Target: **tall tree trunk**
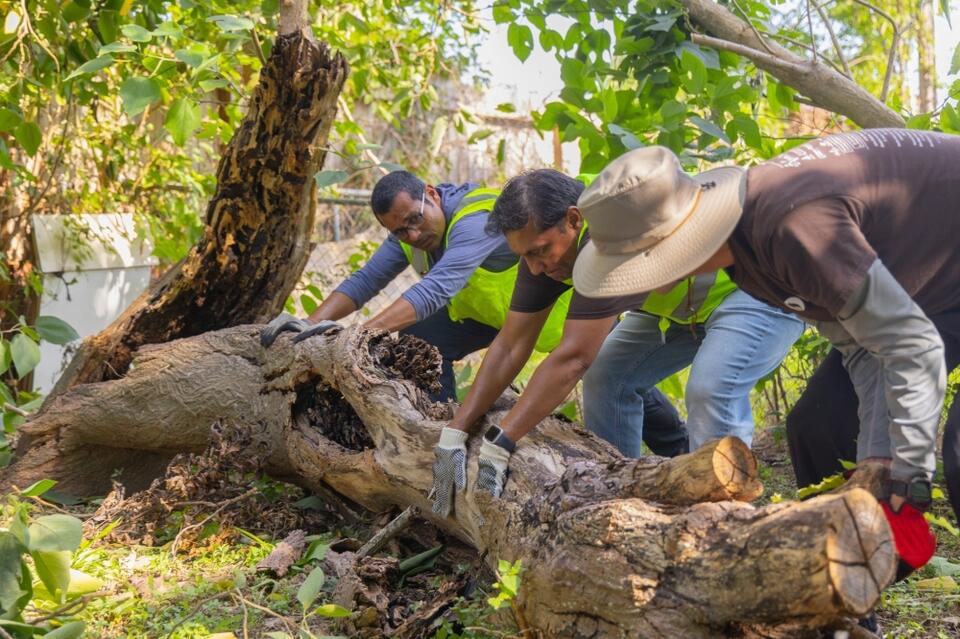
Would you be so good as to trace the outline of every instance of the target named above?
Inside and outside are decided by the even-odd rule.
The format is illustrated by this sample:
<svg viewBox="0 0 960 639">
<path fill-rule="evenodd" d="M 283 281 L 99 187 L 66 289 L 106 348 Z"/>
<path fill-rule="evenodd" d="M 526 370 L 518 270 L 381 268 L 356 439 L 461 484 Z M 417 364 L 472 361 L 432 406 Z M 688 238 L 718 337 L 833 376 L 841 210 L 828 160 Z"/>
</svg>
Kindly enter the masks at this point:
<svg viewBox="0 0 960 639">
<path fill-rule="evenodd" d="M 921 0 L 916 8 L 916 33 L 918 84 L 917 111 L 921 113 L 930 113 L 937 108 L 935 49 L 935 32 L 934 5 L 933 0 Z"/>
<path fill-rule="evenodd" d="M 690 454 L 672 459 L 625 460 L 609 445 L 574 425 L 550 417 L 522 441 L 510 462 L 510 475 L 501 500 L 469 488 L 457 496 L 453 517 L 435 523 L 476 547 L 495 566 L 497 559 L 520 560 L 525 568 L 519 604 L 526 621 L 549 637 L 711 637 L 755 631 L 764 636 L 802 636 L 813 627 L 844 624 L 848 615 L 862 615 L 876 603 L 881 589 L 892 581 L 895 560 L 889 529 L 875 498 L 861 488 L 796 504 L 756 508 L 744 502 L 758 496 L 757 466 L 748 448 L 735 437 L 715 441 Z M 18 460 L 0 475 L 0 489 L 46 477 L 61 480 L 60 489 L 84 492 L 105 490 L 114 464 L 142 456 L 201 450 L 210 442 L 210 428 L 239 429 L 268 472 L 308 487 L 328 486 L 370 509 L 415 505 L 428 514 L 433 446 L 451 406 L 429 402 L 426 390 L 439 376 L 439 355 L 419 340 L 354 329 L 294 344 L 284 336 L 267 351 L 258 346 L 258 327 L 242 326 L 142 349 L 124 379 L 78 386 L 54 399 L 24 428 Z M 476 477 L 477 436 L 470 444 L 468 477 Z M 497 419 L 510 404 L 503 399 L 489 418 Z M 127 466 L 121 480 L 140 470 Z"/>
<path fill-rule="evenodd" d="M 126 372 L 133 352 L 142 345 L 164 342 L 238 324 L 263 321 L 280 311 L 309 257 L 315 208 L 315 187 L 312 176 L 323 165 L 327 137 L 337 109 L 337 99 L 349 70 L 342 56 L 314 40 L 307 25 L 305 0 L 283 3 L 280 32 L 268 62 L 263 68 L 247 114 L 224 153 L 217 170 L 218 188 L 209 204 L 203 236 L 189 254 L 146 291 L 108 328 L 86 341 L 53 390 L 54 395 L 78 384 L 117 378 Z"/>
</svg>

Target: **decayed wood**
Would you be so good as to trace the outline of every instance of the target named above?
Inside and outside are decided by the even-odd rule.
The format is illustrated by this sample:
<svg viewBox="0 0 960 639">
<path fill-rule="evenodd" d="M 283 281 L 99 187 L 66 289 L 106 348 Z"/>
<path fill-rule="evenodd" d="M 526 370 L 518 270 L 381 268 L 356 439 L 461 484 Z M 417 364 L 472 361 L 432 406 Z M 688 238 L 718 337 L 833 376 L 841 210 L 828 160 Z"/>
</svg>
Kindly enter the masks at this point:
<svg viewBox="0 0 960 639">
<path fill-rule="evenodd" d="M 549 418 L 522 441 L 510 462 L 510 476 L 501 500 L 469 488 L 457 497 L 453 516 L 435 523 L 479 549 L 492 564 L 498 559 L 521 560 L 525 569 L 518 603 L 527 621 L 547 637 L 711 637 L 762 626 L 764 636 L 775 636 L 777 627 L 796 634 L 869 611 L 896 568 L 889 529 L 876 500 L 860 488 L 795 504 L 755 507 L 741 501 L 757 495 L 756 468 L 749 452 L 739 440 L 728 438 L 676 459 L 625 461 L 612 447 L 572 424 Z M 403 377 L 435 377 L 436 354 L 425 354 L 410 338 L 398 341 L 382 333 L 349 330 L 293 344 L 284 336 L 269 351 L 259 348 L 256 326 L 232 328 L 143 349 L 124 379 L 80 386 L 55 399 L 24 428 L 33 443 L 0 477 L 0 489 L 46 476 L 61 480 L 60 489 L 103 489 L 112 469 L 102 464 L 81 466 L 71 460 L 78 449 L 112 446 L 153 453 L 203 448 L 212 422 L 249 429 L 252 453 L 263 459 L 267 471 L 309 487 L 324 485 L 371 509 L 416 506 L 428 518 L 433 446 L 450 408 L 429 402 L 425 391 Z M 477 436 L 470 441 L 468 476 L 476 477 Z"/>
<path fill-rule="evenodd" d="M 825 63 L 805 59 L 769 39 L 760 40 L 758 33 L 728 9 L 713 0 L 682 0 L 682 4 L 695 24 L 708 33 L 692 35 L 693 42 L 721 50 L 727 50 L 747 58 L 757 66 L 809 98 L 818 106 L 845 116 L 864 128 L 887 127 L 903 128 L 906 124 L 901 116 L 855 82 Z"/>
<path fill-rule="evenodd" d="M 327 137 L 337 109 L 337 100 L 349 69 L 343 57 L 313 39 L 303 25 L 305 0 L 286 0 L 282 8 L 282 29 L 250 100 L 248 112 L 223 154 L 217 170 L 217 191 L 209 203 L 203 235 L 187 256 L 146 291 L 107 329 L 86 340 L 55 388 L 52 395 L 78 384 L 115 378 L 124 373 L 136 348 L 238 324 L 265 320 L 278 313 L 300 275 L 312 248 L 309 232 L 314 220 L 315 188 L 312 176 L 323 165 Z"/>
</svg>

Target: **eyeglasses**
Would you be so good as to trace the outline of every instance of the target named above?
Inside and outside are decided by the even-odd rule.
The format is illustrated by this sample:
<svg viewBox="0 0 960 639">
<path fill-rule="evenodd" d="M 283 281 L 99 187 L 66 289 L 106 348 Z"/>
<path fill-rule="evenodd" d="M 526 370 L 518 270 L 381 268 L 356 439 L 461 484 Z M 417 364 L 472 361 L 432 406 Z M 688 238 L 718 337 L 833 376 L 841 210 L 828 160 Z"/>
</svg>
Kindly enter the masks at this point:
<svg viewBox="0 0 960 639">
<path fill-rule="evenodd" d="M 406 241 L 410 233 L 418 230 L 424 219 L 425 193 L 424 189 L 421 199 L 420 207 L 418 212 L 407 217 L 403 226 L 390 232 L 393 237 L 399 241 Z"/>
</svg>

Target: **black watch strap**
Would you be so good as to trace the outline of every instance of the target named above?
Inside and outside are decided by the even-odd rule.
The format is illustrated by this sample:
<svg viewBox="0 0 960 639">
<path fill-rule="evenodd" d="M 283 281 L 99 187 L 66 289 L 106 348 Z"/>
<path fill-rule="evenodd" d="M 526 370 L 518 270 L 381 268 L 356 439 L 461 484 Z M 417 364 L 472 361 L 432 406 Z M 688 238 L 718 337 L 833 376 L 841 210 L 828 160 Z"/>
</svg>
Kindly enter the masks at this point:
<svg viewBox="0 0 960 639">
<path fill-rule="evenodd" d="M 516 444 L 509 438 L 499 426 L 494 425 L 487 429 L 483 437 L 488 441 L 502 448 L 512 454 L 516 448 Z"/>
<path fill-rule="evenodd" d="M 925 510 L 929 508 L 932 502 L 932 487 L 931 482 L 924 477 L 916 477 L 907 481 L 901 480 L 891 479 L 888 485 L 890 494 L 903 497 L 905 501 L 920 510 Z"/>
</svg>

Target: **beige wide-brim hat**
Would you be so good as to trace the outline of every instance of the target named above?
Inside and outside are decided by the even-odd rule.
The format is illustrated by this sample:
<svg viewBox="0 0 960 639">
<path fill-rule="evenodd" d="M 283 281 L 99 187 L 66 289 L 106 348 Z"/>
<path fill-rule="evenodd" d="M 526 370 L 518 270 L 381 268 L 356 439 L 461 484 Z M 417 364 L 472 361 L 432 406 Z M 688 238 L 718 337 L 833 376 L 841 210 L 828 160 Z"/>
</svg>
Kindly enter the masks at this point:
<svg viewBox="0 0 960 639">
<path fill-rule="evenodd" d="M 591 297 L 611 297 L 646 292 L 665 286 L 691 274 L 718 251 L 734 230 L 741 216 L 746 183 L 746 171 L 739 167 L 721 167 L 690 176 L 683 171 L 675 154 L 667 148 L 654 146 L 634 150 L 620 157 L 605 168 L 581 195 L 577 204 L 589 225 L 590 241 L 577 256 L 573 274 L 574 286 L 579 293 Z"/>
</svg>

